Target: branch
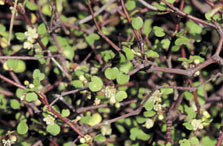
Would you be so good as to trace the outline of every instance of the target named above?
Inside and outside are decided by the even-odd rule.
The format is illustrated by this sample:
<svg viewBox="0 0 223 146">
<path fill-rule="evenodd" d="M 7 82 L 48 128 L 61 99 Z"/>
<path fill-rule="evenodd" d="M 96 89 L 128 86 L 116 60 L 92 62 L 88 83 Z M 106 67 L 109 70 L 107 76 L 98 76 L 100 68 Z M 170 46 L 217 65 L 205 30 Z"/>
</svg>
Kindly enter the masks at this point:
<svg viewBox="0 0 223 146">
<path fill-rule="evenodd" d="M 117 51 L 120 52 L 121 50 L 118 46 L 113 43 L 108 37 L 103 34 L 99 26 L 99 24 L 98 24 L 93 12 L 91 5 L 89 0 L 88 1 L 88 6 L 90 10 L 92 16 L 97 29 L 99 35 L 108 43 Z"/>
<path fill-rule="evenodd" d="M 179 9 L 175 7 L 171 4 L 167 2 L 164 0 L 161 1 L 163 2 L 171 9 L 177 14 L 181 16 L 185 17 L 194 21 L 201 24 L 215 28 L 217 28 L 215 24 L 210 23 L 201 19 L 185 13 L 184 12 L 179 10 Z"/>
</svg>

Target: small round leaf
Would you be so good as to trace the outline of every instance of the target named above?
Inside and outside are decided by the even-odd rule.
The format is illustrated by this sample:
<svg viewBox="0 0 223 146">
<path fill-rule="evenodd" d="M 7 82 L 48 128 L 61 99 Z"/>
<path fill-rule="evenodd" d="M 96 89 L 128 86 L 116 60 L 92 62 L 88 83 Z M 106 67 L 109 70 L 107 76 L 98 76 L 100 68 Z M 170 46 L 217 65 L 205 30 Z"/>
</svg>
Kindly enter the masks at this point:
<svg viewBox="0 0 223 146">
<path fill-rule="evenodd" d="M 36 101 L 38 98 L 37 94 L 33 92 L 29 93 L 27 93 L 26 96 L 26 101 L 31 102 L 32 101 Z"/>
<path fill-rule="evenodd" d="M 47 129 L 46 127 L 47 133 L 48 131 L 51 135 L 55 136 L 59 134 L 60 132 L 60 126 L 56 124 L 50 124 L 52 125 L 47 125 Z"/>
<path fill-rule="evenodd" d="M 130 11 L 134 9 L 136 5 L 136 2 L 132 0 L 128 0 L 125 5 L 128 11 L 129 10 Z"/>
<path fill-rule="evenodd" d="M 94 113 L 91 117 L 88 123 L 88 125 L 93 126 L 99 124 L 102 120 L 102 118 L 100 114 L 98 113 Z"/>
<path fill-rule="evenodd" d="M 10 106 L 14 109 L 19 109 L 20 107 L 20 102 L 19 104 L 18 100 L 14 99 L 11 99 L 10 102 Z"/>
<path fill-rule="evenodd" d="M 136 18 L 132 18 L 132 25 L 134 29 L 139 30 L 143 25 L 143 19 L 140 17 L 134 17 Z"/>
<path fill-rule="evenodd" d="M 68 109 L 62 109 L 62 116 L 64 117 L 68 117 L 70 114 L 70 110 Z"/>
<path fill-rule="evenodd" d="M 26 122 L 25 121 L 21 121 L 17 126 L 17 130 L 18 134 L 21 134 L 22 135 L 27 133 L 28 131 L 28 126 Z"/>
<path fill-rule="evenodd" d="M 91 82 L 89 84 L 89 88 L 92 92 L 96 92 L 102 89 L 103 85 L 103 83 L 101 79 L 102 78 L 96 77 L 98 76 L 94 76 L 91 78 Z"/>
<path fill-rule="evenodd" d="M 119 102 L 126 98 L 127 98 L 127 93 L 124 91 L 119 91 L 116 95 L 116 100 Z"/>
<path fill-rule="evenodd" d="M 119 73 L 116 79 L 119 85 L 120 84 L 124 84 L 129 82 L 130 77 L 127 75 L 123 73 Z"/>
<path fill-rule="evenodd" d="M 115 68 L 107 68 L 105 71 L 105 77 L 110 80 L 114 80 L 119 72 L 118 68 L 114 67 Z"/>
</svg>

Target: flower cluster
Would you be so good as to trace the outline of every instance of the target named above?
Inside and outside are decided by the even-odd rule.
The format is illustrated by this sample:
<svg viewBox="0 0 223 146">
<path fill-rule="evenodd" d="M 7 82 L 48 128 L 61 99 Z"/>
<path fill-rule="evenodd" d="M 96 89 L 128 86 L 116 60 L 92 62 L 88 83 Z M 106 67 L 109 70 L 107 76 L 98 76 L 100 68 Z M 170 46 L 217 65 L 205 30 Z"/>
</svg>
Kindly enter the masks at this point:
<svg viewBox="0 0 223 146">
<path fill-rule="evenodd" d="M 34 40 L 38 38 L 38 34 L 35 28 L 32 28 L 28 26 L 27 29 L 28 30 L 24 33 L 27 38 L 27 41 L 24 42 L 23 46 L 25 49 L 29 49 L 33 48 L 33 43 L 36 41 Z"/>
<path fill-rule="evenodd" d="M 55 123 L 55 118 L 53 116 L 49 115 L 48 115 L 42 120 L 45 121 L 47 125 L 51 125 Z"/>
<path fill-rule="evenodd" d="M 203 125 L 201 120 L 199 119 L 193 119 L 191 122 L 192 127 L 193 125 L 193 129 L 194 131 L 198 129 L 203 129 Z"/>
</svg>

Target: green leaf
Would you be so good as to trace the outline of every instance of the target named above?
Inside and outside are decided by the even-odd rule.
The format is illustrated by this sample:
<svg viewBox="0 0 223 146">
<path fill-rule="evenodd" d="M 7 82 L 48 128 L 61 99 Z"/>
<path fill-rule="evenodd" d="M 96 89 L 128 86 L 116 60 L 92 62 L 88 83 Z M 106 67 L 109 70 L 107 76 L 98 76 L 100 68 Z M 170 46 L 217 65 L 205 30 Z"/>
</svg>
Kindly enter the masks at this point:
<svg viewBox="0 0 223 146">
<path fill-rule="evenodd" d="M 182 124 L 189 130 L 193 130 L 193 126 L 188 122 Z"/>
<path fill-rule="evenodd" d="M 132 50 L 130 48 L 124 47 L 123 50 L 124 51 L 126 56 L 128 60 L 132 60 L 134 58 L 134 54 Z"/>
<path fill-rule="evenodd" d="M 100 114 L 98 113 L 94 113 L 91 117 L 88 123 L 88 125 L 93 126 L 99 124 L 102 120 L 102 118 Z"/>
<path fill-rule="evenodd" d="M 71 141 L 67 141 L 69 142 L 65 142 L 64 141 L 63 146 L 71 146 L 73 142 Z M 75 145 L 74 144 L 74 146 L 75 146 Z"/>
<path fill-rule="evenodd" d="M 20 109 L 20 103 L 17 101 L 19 100 L 13 99 L 10 100 L 10 105 L 12 108 L 16 110 L 16 109 Z"/>
<path fill-rule="evenodd" d="M 144 116 L 148 118 L 148 117 L 152 117 L 157 114 L 156 113 L 156 112 L 152 110 L 147 110 L 149 111 L 145 111 L 143 114 Z"/>
<path fill-rule="evenodd" d="M 73 79 L 72 84 L 75 88 L 83 88 L 84 87 L 82 82 L 79 80 L 74 80 Z"/>
<path fill-rule="evenodd" d="M 98 142 L 102 142 L 106 141 L 106 137 L 101 134 L 99 134 L 94 137 L 94 141 Z"/>
<path fill-rule="evenodd" d="M 63 9 L 62 0 L 56 0 L 56 4 L 57 10 L 60 14 L 61 13 Z"/>
<path fill-rule="evenodd" d="M 98 34 L 94 33 L 93 33 L 89 35 L 85 38 L 88 44 L 90 45 L 94 44 L 95 41 L 100 39 L 100 36 Z"/>
<path fill-rule="evenodd" d="M 183 12 L 187 13 L 185 14 L 190 14 L 192 11 L 192 6 L 188 5 L 187 4 L 184 8 Z"/>
<path fill-rule="evenodd" d="M 0 109 L 6 109 L 7 101 L 5 97 L 1 94 L 0 95 Z"/>
<path fill-rule="evenodd" d="M 188 22 L 187 20 L 186 26 L 189 28 L 189 32 L 192 34 L 201 34 L 202 30 L 202 29 L 203 28 L 194 22 L 190 20 Z"/>
<path fill-rule="evenodd" d="M 162 11 L 166 10 L 166 8 L 164 4 L 165 3 L 159 3 L 161 4 L 157 3 L 152 4 L 159 10 Z"/>
<path fill-rule="evenodd" d="M 43 34 L 47 32 L 47 31 L 46 27 L 44 23 L 41 23 L 38 27 L 38 34 Z"/>
<path fill-rule="evenodd" d="M 193 99 L 193 94 L 187 91 L 186 90 L 184 94 L 186 99 L 189 100 L 189 101 Z"/>
<path fill-rule="evenodd" d="M 67 46 L 68 44 L 69 46 L 68 39 L 67 38 L 59 36 L 57 36 L 58 41 L 60 46 L 63 47 Z"/>
<path fill-rule="evenodd" d="M 33 73 L 33 77 L 34 79 L 38 79 L 40 81 L 44 79 L 45 77 L 46 76 L 42 73 L 41 73 L 39 69 L 35 69 Z"/>
<path fill-rule="evenodd" d="M 45 15 L 50 16 L 52 15 L 52 7 L 48 5 L 43 5 L 42 9 L 42 13 Z"/>
<path fill-rule="evenodd" d="M 127 9 L 127 10 L 131 11 L 132 10 L 136 7 L 136 5 L 135 1 L 131 0 L 128 0 L 125 5 Z"/>
<path fill-rule="evenodd" d="M 114 125 L 116 126 L 120 133 L 124 133 L 125 132 L 125 128 L 121 125 L 119 124 Z"/>
<path fill-rule="evenodd" d="M 175 42 L 176 45 L 178 46 L 185 45 L 190 43 L 190 39 L 186 38 L 188 37 L 182 36 L 178 38 L 177 38 Z"/>
<path fill-rule="evenodd" d="M 42 38 L 41 39 L 42 42 L 46 47 L 49 41 L 49 36 L 45 35 L 47 36 L 45 36 Z M 37 53 L 36 55 L 38 55 Z"/>
<path fill-rule="evenodd" d="M 136 120 L 139 124 L 142 124 L 148 119 L 140 116 L 138 116 L 137 115 Z"/>
<path fill-rule="evenodd" d="M 196 117 L 196 112 L 191 108 L 193 107 L 189 107 L 185 106 L 185 112 L 187 113 L 188 117 L 188 118 L 192 119 Z"/>
<path fill-rule="evenodd" d="M 116 79 L 116 77 L 119 72 L 118 68 L 116 67 L 112 68 L 107 68 L 104 73 L 105 73 L 105 77 L 110 80 L 112 80 Z"/>
<path fill-rule="evenodd" d="M 25 34 L 20 32 L 16 33 L 15 34 L 17 39 L 21 41 L 25 40 L 26 38 Z"/>
<path fill-rule="evenodd" d="M 105 62 L 107 62 L 115 57 L 115 53 L 111 50 L 105 50 L 107 51 L 103 51 L 102 50 L 101 55 L 103 58 Z"/>
<path fill-rule="evenodd" d="M 154 106 L 154 102 L 150 100 L 147 100 L 147 101 L 144 106 L 147 111 L 148 111 L 152 110 Z"/>
<path fill-rule="evenodd" d="M 59 134 L 60 132 L 60 126 L 54 123 L 55 124 L 47 125 L 46 129 L 48 133 L 49 132 L 51 135 L 55 136 Z"/>
<path fill-rule="evenodd" d="M 146 52 L 147 57 L 151 58 L 149 57 L 154 58 L 160 57 L 158 56 L 160 55 L 156 52 L 152 50 L 150 50 Z"/>
<path fill-rule="evenodd" d="M 161 90 L 161 94 L 168 95 L 168 94 L 172 94 L 173 93 L 173 89 L 171 88 L 161 88 L 163 89 L 159 89 Z M 165 86 L 169 86 L 166 84 L 162 85 Z"/>
<path fill-rule="evenodd" d="M 38 98 L 37 94 L 33 92 L 29 92 L 31 93 L 27 93 L 26 96 L 26 101 L 31 102 L 32 101 L 36 101 Z"/>
<path fill-rule="evenodd" d="M 202 137 L 202 146 L 212 146 L 216 145 L 217 141 L 216 138 L 212 138 L 207 136 L 203 136 L 205 137 Z"/>
<path fill-rule="evenodd" d="M 165 0 L 170 3 L 173 3 L 177 0 Z"/>
<path fill-rule="evenodd" d="M 21 97 L 25 92 L 23 89 L 17 88 L 16 92 L 16 96 L 19 98 L 21 98 Z"/>
<path fill-rule="evenodd" d="M 63 53 L 66 58 L 72 61 L 74 56 L 74 52 L 75 52 L 73 48 L 69 45 L 68 45 L 64 47 L 63 48 Z"/>
<path fill-rule="evenodd" d="M 82 117 L 80 121 L 81 123 L 88 124 L 89 120 L 90 122 L 91 116 L 89 115 Z"/>
<path fill-rule="evenodd" d="M 132 128 L 130 131 L 130 139 L 132 140 L 136 140 L 137 139 L 145 141 L 149 139 L 150 137 L 148 134 L 144 133 L 145 132 L 138 128 Z"/>
<path fill-rule="evenodd" d="M 129 61 L 130 62 L 121 63 L 119 69 L 121 72 L 128 74 L 133 68 L 133 64 Z"/>
<path fill-rule="evenodd" d="M 89 88 L 92 92 L 96 92 L 102 89 L 103 85 L 103 83 L 101 79 L 102 78 L 100 78 L 96 76 L 92 76 L 91 78 L 91 82 L 89 84 Z"/>
<path fill-rule="evenodd" d="M 147 19 L 144 24 L 144 26 L 143 30 L 144 34 L 148 37 L 149 34 L 152 30 L 152 25 L 151 27 L 152 23 L 152 20 L 151 19 Z"/>
<path fill-rule="evenodd" d="M 35 4 L 31 2 L 27 1 L 26 2 L 26 6 L 28 9 L 33 11 L 38 9 L 38 6 Z"/>
<path fill-rule="evenodd" d="M 164 32 L 163 28 L 156 26 L 153 27 L 154 32 L 157 37 L 161 37 L 165 36 L 165 32 Z"/>
<path fill-rule="evenodd" d="M 17 63 L 16 69 L 15 67 L 13 70 L 15 73 L 21 73 L 25 71 L 26 69 L 26 65 L 24 61 L 20 60 L 18 60 Z"/>
<path fill-rule="evenodd" d="M 191 137 L 190 140 L 191 145 L 194 146 L 198 146 L 200 143 L 198 138 L 196 137 Z"/>
<path fill-rule="evenodd" d="M 126 99 L 128 95 L 127 94 L 125 91 L 119 91 L 117 92 L 115 97 L 118 102 L 119 102 L 125 99 L 125 97 Z"/>
<path fill-rule="evenodd" d="M 15 69 L 17 67 L 18 61 L 18 60 L 13 59 L 9 59 L 7 62 L 7 66 L 12 69 Z"/>
<path fill-rule="evenodd" d="M 55 46 L 50 46 L 48 49 L 53 52 L 57 52 L 57 50 L 58 50 L 56 46 L 54 45 Z"/>
<path fill-rule="evenodd" d="M 116 79 L 119 85 L 120 84 L 125 84 L 129 82 L 130 77 L 127 75 L 121 72 L 120 72 L 117 77 Z"/>
<path fill-rule="evenodd" d="M 6 27 L 2 24 L 0 24 L 0 32 L 5 32 L 6 31 Z"/>
<path fill-rule="evenodd" d="M 25 120 L 22 120 L 17 126 L 17 130 L 18 134 L 24 135 L 25 134 L 28 132 L 28 126 Z"/>
<path fill-rule="evenodd" d="M 170 40 L 168 39 L 163 39 L 161 42 L 163 48 L 167 50 L 169 48 L 170 44 Z"/>
<path fill-rule="evenodd" d="M 190 141 L 186 139 L 181 140 L 179 142 L 180 146 L 191 146 Z"/>
<path fill-rule="evenodd" d="M 134 29 L 139 30 L 141 27 L 142 29 L 143 23 L 143 19 L 142 18 L 138 16 L 139 17 L 136 17 L 132 18 L 132 25 Z"/>
<path fill-rule="evenodd" d="M 62 109 L 62 113 L 61 113 L 63 117 L 68 117 L 70 114 L 70 110 L 68 109 Z"/>
</svg>

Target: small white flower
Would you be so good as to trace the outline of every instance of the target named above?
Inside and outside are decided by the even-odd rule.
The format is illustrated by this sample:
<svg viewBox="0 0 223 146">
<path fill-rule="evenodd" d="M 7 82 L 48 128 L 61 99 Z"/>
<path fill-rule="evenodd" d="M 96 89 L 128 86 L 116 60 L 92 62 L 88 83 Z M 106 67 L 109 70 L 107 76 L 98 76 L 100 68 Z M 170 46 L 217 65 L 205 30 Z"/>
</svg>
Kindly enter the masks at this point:
<svg viewBox="0 0 223 146">
<path fill-rule="evenodd" d="M 47 125 L 49 125 L 54 124 L 55 118 L 50 115 L 48 115 L 42 120 L 45 121 Z"/>
<path fill-rule="evenodd" d="M 4 0 L 0 0 L 0 5 L 4 5 L 5 4 Z"/>
<path fill-rule="evenodd" d="M 104 93 L 107 98 L 114 98 L 115 100 L 116 90 L 116 89 L 110 86 L 108 86 L 104 89 Z"/>
<path fill-rule="evenodd" d="M 152 119 L 148 119 L 143 126 L 144 127 L 146 127 L 148 129 L 152 128 L 154 125 L 154 121 Z"/>
<path fill-rule="evenodd" d="M 204 112 L 202 113 L 204 117 L 205 119 L 206 117 L 206 119 L 211 117 L 209 113 L 205 110 L 206 111 L 202 111 Z"/>
<path fill-rule="evenodd" d="M 199 59 L 195 59 L 194 62 L 196 65 L 200 64 L 200 60 Z"/>
<path fill-rule="evenodd" d="M 95 97 L 94 104 L 95 105 L 99 105 L 101 101 L 100 99 L 96 98 Z"/>
<path fill-rule="evenodd" d="M 154 102 L 154 103 L 157 102 L 161 102 L 162 101 L 161 97 L 162 95 L 159 90 L 156 90 L 150 98 L 150 100 Z"/>
<path fill-rule="evenodd" d="M 154 105 L 154 109 L 155 111 L 159 111 L 162 110 L 162 105 L 158 103 Z"/>
<path fill-rule="evenodd" d="M 33 48 L 33 44 L 31 42 L 27 41 L 25 41 L 23 45 L 24 48 L 29 50 L 29 49 Z"/>
<path fill-rule="evenodd" d="M 194 131 L 198 129 L 203 129 L 203 125 L 201 120 L 194 119 L 191 121 L 191 126 L 192 124 L 193 128 Z"/>
<path fill-rule="evenodd" d="M 111 126 L 109 125 L 103 125 L 105 126 L 101 126 L 101 131 L 102 135 L 105 135 L 103 136 L 107 135 L 111 135 L 112 131 Z"/>
<path fill-rule="evenodd" d="M 28 26 L 27 29 L 28 31 L 25 32 L 25 36 L 27 36 L 27 40 L 29 40 L 30 41 L 35 39 L 38 38 L 38 34 L 35 28 L 32 28 Z"/>
<path fill-rule="evenodd" d="M 84 136 L 85 139 L 87 143 L 90 142 L 92 142 L 93 138 L 89 135 L 88 134 Z"/>
</svg>

